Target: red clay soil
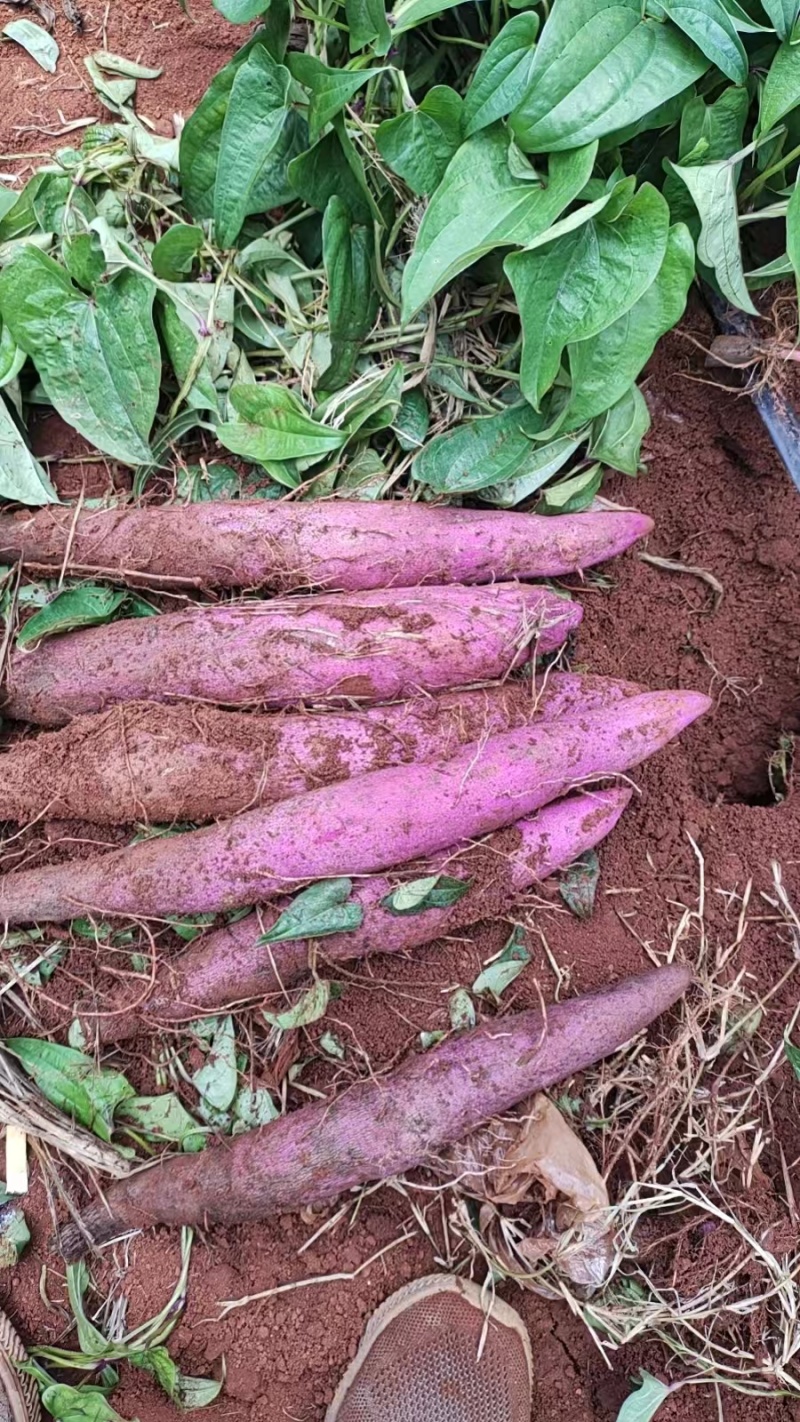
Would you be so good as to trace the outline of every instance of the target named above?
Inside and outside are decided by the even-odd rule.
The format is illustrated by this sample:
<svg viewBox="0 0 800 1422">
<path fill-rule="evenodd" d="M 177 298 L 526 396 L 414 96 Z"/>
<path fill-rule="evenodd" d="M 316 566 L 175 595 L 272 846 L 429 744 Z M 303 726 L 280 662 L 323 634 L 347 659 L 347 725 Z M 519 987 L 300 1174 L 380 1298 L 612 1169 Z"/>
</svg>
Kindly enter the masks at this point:
<svg viewBox="0 0 800 1422">
<path fill-rule="evenodd" d="M 649 513 L 656 521 L 649 552 L 710 572 L 725 589 L 716 609 L 711 588 L 694 575 L 663 571 L 629 552 L 608 571 L 614 587 L 586 586 L 576 668 L 628 678 L 657 687 L 687 686 L 712 694 L 716 709 L 637 774 L 638 795 L 602 852 L 601 892 L 593 919 L 583 925 L 553 904 L 538 919 L 548 948 L 532 933 L 533 962 L 508 995 L 506 1006 L 533 1006 L 556 991 L 552 961 L 569 975 L 570 990 L 585 991 L 648 965 L 640 941 L 662 944 L 677 914 L 668 901 L 694 903 L 697 880 L 689 833 L 705 855 L 709 934 L 730 943 L 737 911 L 721 891 L 741 891 L 752 876 L 755 895 L 772 887 L 772 860 L 779 860 L 790 896 L 800 899 L 800 791 L 778 808 L 769 801 L 766 765 L 783 732 L 798 731 L 800 501 L 748 402 L 709 384 L 701 352 L 679 332 L 663 342 L 646 381 L 654 424 L 647 442 L 648 474 L 636 483 L 621 478 L 604 491 Z M 351 1281 L 311 1285 L 248 1306 L 217 1323 L 219 1301 L 330 1273 L 350 1273 L 406 1231 L 408 1202 L 387 1188 L 367 1197 L 352 1228 L 342 1223 L 301 1254 L 297 1253 L 323 1220 L 287 1216 L 255 1226 L 211 1230 L 195 1242 L 186 1313 L 173 1338 L 173 1352 L 185 1373 L 227 1372 L 222 1398 L 204 1413 L 210 1422 L 319 1422 L 371 1312 L 394 1288 L 436 1267 L 432 1248 L 418 1233 Z M 501 945 L 508 924 L 496 921 L 457 941 L 416 951 L 413 960 L 376 959 L 342 975 L 346 990 L 324 1021 L 348 1044 L 347 1074 L 362 1053 L 377 1068 L 405 1053 L 416 1032 L 446 1025 L 448 990 L 472 980 L 487 953 Z M 612 1422 L 641 1366 L 670 1381 L 678 1376 L 663 1350 L 654 1343 L 622 1350 L 610 1371 L 580 1323 L 562 1306 L 508 1289 L 531 1330 L 536 1372 L 534 1416 L 574 1422 Z M 234 43 L 234 33 L 202 0 L 190 0 L 194 19 L 183 17 L 176 0 L 155 7 L 147 0 L 118 0 L 109 13 L 108 48 L 166 67 L 163 81 L 140 85 L 140 109 L 165 125 L 174 109 L 191 107 Z M 74 36 L 60 14 L 56 31 L 66 57 L 56 78 L 42 78 L 26 55 L 4 46 L 0 54 L 0 130 L 4 153 L 40 144 L 13 126 L 98 111 L 79 70 L 81 55 L 98 46 L 103 6 L 94 0 L 84 36 Z M 34 1243 L 18 1269 L 0 1276 L 0 1299 L 27 1342 L 56 1343 L 69 1332 L 61 1259 L 50 1250 L 51 1223 L 44 1186 L 37 1176 L 26 1208 L 34 1228 Z M 800 1088 L 787 1069 L 774 1105 L 775 1135 L 768 1141 L 747 1203 L 755 1230 L 785 1213 L 780 1148 L 793 1172 L 800 1158 Z M 178 1234 L 160 1229 L 117 1251 L 132 1326 L 162 1307 L 179 1269 Z M 790 951 L 772 923 L 753 922 L 741 952 L 755 988 L 768 991 L 790 965 Z M 127 1367 L 113 1401 L 123 1416 L 150 1422 L 176 1422 L 180 1415 L 149 1379 Z M 114 831 L 56 824 L 39 827 L 27 852 L 51 859 L 114 841 Z M 63 1024 L 93 967 L 92 955 L 78 950 L 50 984 L 52 1021 Z M 785 1422 L 800 1415 L 795 1401 L 758 1402 L 727 1392 L 722 1403 L 727 1422 Z M 712 1391 L 689 1388 L 664 1404 L 658 1422 L 713 1422 L 720 1414 Z M 110 1057 L 144 1090 L 155 1084 L 146 1040 Z M 761 1032 L 774 1044 L 797 1003 L 791 983 L 772 1002 Z M 685 327 L 707 344 L 709 328 L 696 310 Z M 93 1272 L 107 1288 L 115 1275 L 108 1253 Z M 80 488 L 75 464 L 63 469 L 63 490 Z M 711 1265 L 701 1248 L 692 1267 Z M 51 419 L 52 451 L 62 436 Z"/>
</svg>

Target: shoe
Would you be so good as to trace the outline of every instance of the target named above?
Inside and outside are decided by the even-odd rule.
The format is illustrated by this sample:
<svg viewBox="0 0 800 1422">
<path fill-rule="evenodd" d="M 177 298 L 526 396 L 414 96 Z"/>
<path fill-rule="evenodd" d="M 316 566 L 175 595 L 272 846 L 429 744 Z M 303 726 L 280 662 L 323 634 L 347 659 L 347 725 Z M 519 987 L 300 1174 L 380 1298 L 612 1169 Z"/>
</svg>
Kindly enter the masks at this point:
<svg viewBox="0 0 800 1422">
<path fill-rule="evenodd" d="M 18 1371 L 14 1363 L 27 1360 L 27 1354 L 5 1314 L 0 1311 L 0 1422 L 41 1422 L 41 1410 L 37 1384 L 33 1378 Z"/>
<path fill-rule="evenodd" d="M 326 1422 L 531 1422 L 532 1356 L 528 1332 L 516 1311 L 497 1299 L 489 1305 L 478 1286 L 455 1276 L 435 1275 L 413 1282 L 387 1300 L 372 1317 L 356 1357 L 347 1372 L 326 1415 Z"/>
</svg>

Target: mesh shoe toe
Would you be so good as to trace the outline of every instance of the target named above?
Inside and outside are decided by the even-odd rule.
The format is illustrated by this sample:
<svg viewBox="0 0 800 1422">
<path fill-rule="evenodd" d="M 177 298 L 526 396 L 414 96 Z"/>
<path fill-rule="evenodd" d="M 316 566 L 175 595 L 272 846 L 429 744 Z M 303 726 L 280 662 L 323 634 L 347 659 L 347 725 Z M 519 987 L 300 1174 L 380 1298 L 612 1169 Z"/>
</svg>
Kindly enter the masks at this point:
<svg viewBox="0 0 800 1422">
<path fill-rule="evenodd" d="M 531 1422 L 532 1362 L 529 1338 L 521 1318 L 507 1305 L 495 1299 L 488 1313 L 478 1286 L 452 1276 L 438 1275 L 416 1281 L 389 1299 L 372 1317 L 358 1353 L 342 1381 L 325 1422 Z"/>
</svg>

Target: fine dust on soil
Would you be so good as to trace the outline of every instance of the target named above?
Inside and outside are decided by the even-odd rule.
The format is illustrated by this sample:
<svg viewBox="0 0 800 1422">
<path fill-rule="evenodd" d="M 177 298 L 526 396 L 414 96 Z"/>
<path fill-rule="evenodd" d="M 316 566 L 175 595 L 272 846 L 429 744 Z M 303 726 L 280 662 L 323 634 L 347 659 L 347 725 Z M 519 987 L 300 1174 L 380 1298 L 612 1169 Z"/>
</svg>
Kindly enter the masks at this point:
<svg viewBox="0 0 800 1422">
<path fill-rule="evenodd" d="M 533 1006 L 556 991 L 552 961 L 568 976 L 570 990 L 589 990 L 648 964 L 639 940 L 661 945 L 676 913 L 669 900 L 693 904 L 698 880 L 689 833 L 705 854 L 709 932 L 730 943 L 737 913 L 723 892 L 741 891 L 752 875 L 755 895 L 772 887 L 771 861 L 779 860 L 790 895 L 800 897 L 800 793 L 779 808 L 769 804 L 766 764 L 782 733 L 798 730 L 800 501 L 748 402 L 710 384 L 700 351 L 678 331 L 663 342 L 644 383 L 655 424 L 647 441 L 648 475 L 636 483 L 619 478 L 604 491 L 656 519 L 649 552 L 709 571 L 724 585 L 723 603 L 714 611 L 710 587 L 691 575 L 662 571 L 629 552 L 610 569 L 611 591 L 590 580 L 582 595 L 586 615 L 577 642 L 577 669 L 626 677 L 657 687 L 685 686 L 712 693 L 716 709 L 637 774 L 638 795 L 602 852 L 602 890 L 593 920 L 583 925 L 550 902 L 537 921 L 547 945 L 532 934 L 534 961 L 507 996 L 505 1006 Z M 195 1242 L 186 1313 L 173 1337 L 172 1351 L 187 1374 L 226 1370 L 225 1392 L 205 1416 L 242 1422 L 319 1422 L 372 1310 L 392 1289 L 436 1267 L 431 1248 L 419 1235 L 400 1243 L 357 1279 L 289 1291 L 216 1321 L 219 1301 L 334 1272 L 350 1272 L 405 1233 L 409 1205 L 385 1188 L 366 1197 L 353 1228 L 341 1225 L 298 1254 L 321 1221 L 287 1216 L 255 1226 L 211 1230 Z M 446 1025 L 448 991 L 472 980 L 487 954 L 500 946 L 509 925 L 493 922 L 462 939 L 415 952 L 413 960 L 377 959 L 340 975 L 347 988 L 324 1022 L 349 1044 L 348 1060 L 385 1066 L 404 1054 L 416 1032 Z M 577 1422 L 612 1422 L 639 1367 L 672 1379 L 671 1364 L 657 1344 L 623 1349 L 610 1371 L 568 1308 L 508 1290 L 531 1330 L 536 1375 L 534 1416 Z M 140 107 L 166 131 L 173 110 L 189 110 L 240 37 L 202 0 L 190 0 L 193 18 L 182 15 L 177 0 L 163 0 L 156 20 L 151 0 L 117 0 L 108 10 L 108 48 L 166 68 L 161 82 L 140 85 Z M 82 55 L 101 45 L 103 4 L 84 7 L 85 34 L 75 36 L 60 13 L 56 29 L 64 57 L 57 77 L 42 76 L 27 56 L 8 45 L 0 53 L 0 129 L 4 157 L 52 142 L 23 129 L 99 111 L 83 77 Z M 44 1185 L 37 1172 L 27 1206 L 35 1238 L 20 1268 L 0 1277 L 0 1299 L 27 1342 L 62 1342 L 69 1331 L 61 1261 L 50 1248 L 51 1224 Z M 131 1326 L 160 1309 L 179 1270 L 179 1236 L 161 1229 L 105 1256 L 94 1274 L 106 1291 L 122 1268 Z M 786 1069 L 774 1105 L 775 1135 L 761 1157 L 748 1206 L 755 1230 L 772 1221 L 784 1196 L 779 1148 L 792 1169 L 800 1158 L 800 1089 Z M 789 951 L 771 923 L 753 923 L 739 959 L 759 989 L 768 990 L 789 967 Z M 146 1376 L 127 1368 L 113 1401 L 122 1415 L 148 1422 L 177 1422 L 179 1414 Z M 112 830 L 51 823 L 41 829 L 52 859 L 114 843 Z M 800 1416 L 797 1402 L 752 1400 L 727 1392 L 722 1404 L 727 1422 L 787 1422 Z M 691 1389 L 669 1400 L 658 1415 L 665 1422 L 709 1422 L 721 1415 L 711 1390 Z M 56 997 L 77 996 L 93 972 L 93 953 L 77 949 L 47 989 Z M 99 492 L 106 477 L 95 463 L 54 466 L 62 493 Z M 156 1084 L 146 1042 L 109 1056 L 144 1091 Z M 775 1043 L 796 1004 L 791 982 L 772 1003 L 762 1031 Z M 49 452 L 75 458 L 81 445 L 51 416 L 39 430 Z M 702 310 L 694 308 L 684 327 L 706 347 L 711 334 Z M 691 1269 L 710 1269 L 714 1259 L 701 1246 Z M 55 999 L 51 1012 L 63 1021 L 63 1006 Z"/>
</svg>

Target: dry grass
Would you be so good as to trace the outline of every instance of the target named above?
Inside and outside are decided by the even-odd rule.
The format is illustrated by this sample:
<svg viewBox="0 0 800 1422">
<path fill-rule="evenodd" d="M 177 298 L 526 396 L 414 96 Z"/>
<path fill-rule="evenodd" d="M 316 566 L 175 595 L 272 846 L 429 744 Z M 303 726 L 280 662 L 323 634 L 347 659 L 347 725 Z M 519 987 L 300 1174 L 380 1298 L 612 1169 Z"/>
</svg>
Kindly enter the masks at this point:
<svg viewBox="0 0 800 1422">
<path fill-rule="evenodd" d="M 693 843 L 698 869 L 697 903 L 677 906 L 678 918 L 660 952 L 645 944 L 655 963 L 684 959 L 694 965 L 698 987 L 681 1004 L 660 1041 L 642 1039 L 565 1087 L 565 1100 L 578 1101 L 586 1136 L 612 1189 L 613 1263 L 603 1288 L 591 1295 L 572 1286 L 559 1263 L 583 1246 L 579 1237 L 563 1236 L 555 1261 L 531 1268 L 519 1251 L 530 1229 L 524 1217 L 502 1219 L 503 1261 L 490 1249 L 466 1200 L 455 1196 L 449 1233 L 468 1249 L 459 1264 L 469 1269 L 481 1258 L 491 1266 L 496 1283 L 507 1277 L 548 1297 L 563 1299 L 585 1325 L 608 1362 L 620 1347 L 638 1340 L 659 1340 L 670 1355 L 680 1384 L 713 1384 L 759 1397 L 800 1396 L 800 1254 L 797 1216 L 789 1172 L 784 1161 L 784 1198 L 773 1198 L 769 1224 L 759 1217 L 750 1192 L 771 1137 L 775 1074 L 784 1061 L 783 1023 L 777 1044 L 767 1039 L 762 1027 L 769 1004 L 800 964 L 800 921 L 774 864 L 774 892 L 766 896 L 769 919 L 790 948 L 790 967 L 765 998 L 758 999 L 738 959 L 756 909 L 750 884 L 741 895 L 727 895 L 733 930 L 727 942 L 711 942 L 707 929 L 707 892 L 703 856 Z M 518 1271 L 509 1270 L 508 1257 L 519 1260 Z"/>
</svg>

